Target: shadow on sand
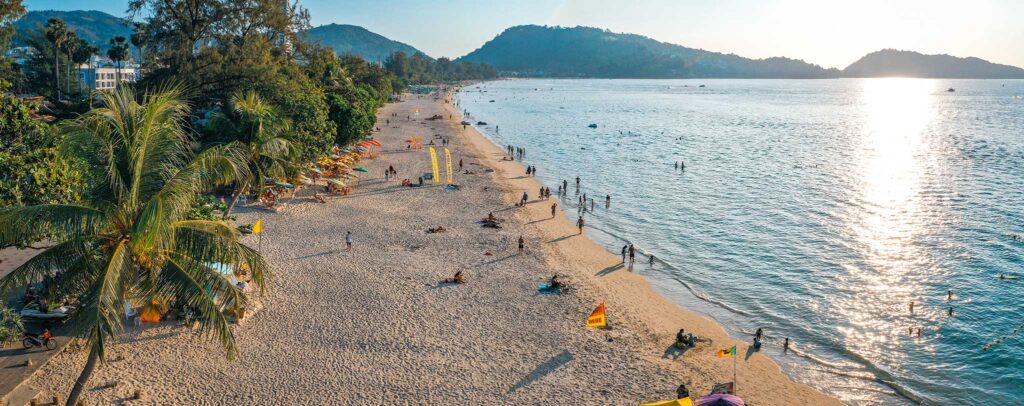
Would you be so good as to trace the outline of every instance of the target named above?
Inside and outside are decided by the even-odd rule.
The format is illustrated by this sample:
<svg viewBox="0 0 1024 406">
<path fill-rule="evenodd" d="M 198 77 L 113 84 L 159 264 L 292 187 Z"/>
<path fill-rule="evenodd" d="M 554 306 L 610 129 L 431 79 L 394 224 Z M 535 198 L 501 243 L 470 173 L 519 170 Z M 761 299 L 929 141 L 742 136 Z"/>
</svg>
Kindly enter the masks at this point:
<svg viewBox="0 0 1024 406">
<path fill-rule="evenodd" d="M 532 371 L 509 389 L 508 395 L 544 377 L 572 361 L 575 357 L 567 350 L 563 350 L 562 352 L 554 356 L 538 366 Z"/>
<path fill-rule="evenodd" d="M 605 276 L 614 272 L 620 269 L 624 269 L 624 264 L 620 263 L 603 269 L 594 274 L 596 275 L 594 276 Z"/>
</svg>

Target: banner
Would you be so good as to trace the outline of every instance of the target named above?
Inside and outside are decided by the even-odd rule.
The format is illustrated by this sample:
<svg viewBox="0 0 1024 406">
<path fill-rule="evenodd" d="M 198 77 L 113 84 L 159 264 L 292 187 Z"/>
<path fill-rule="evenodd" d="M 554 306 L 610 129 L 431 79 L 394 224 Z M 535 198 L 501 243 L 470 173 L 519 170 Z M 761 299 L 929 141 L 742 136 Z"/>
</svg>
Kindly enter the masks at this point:
<svg viewBox="0 0 1024 406">
<path fill-rule="evenodd" d="M 450 152 L 448 148 L 444 148 L 446 158 L 447 180 L 447 184 L 453 184 L 453 167 L 452 158 Z"/>
<path fill-rule="evenodd" d="M 256 223 L 253 225 L 251 229 L 253 234 L 261 234 L 262 230 L 262 219 L 258 219 Z"/>
<path fill-rule="evenodd" d="M 439 184 L 441 182 L 439 166 L 437 154 L 435 149 L 432 145 L 429 149 L 431 160 L 432 167 L 433 181 L 435 184 Z"/>
<path fill-rule="evenodd" d="M 602 302 L 590 315 L 587 319 L 587 327 L 604 327 L 607 325 L 606 321 L 605 306 Z"/>
</svg>

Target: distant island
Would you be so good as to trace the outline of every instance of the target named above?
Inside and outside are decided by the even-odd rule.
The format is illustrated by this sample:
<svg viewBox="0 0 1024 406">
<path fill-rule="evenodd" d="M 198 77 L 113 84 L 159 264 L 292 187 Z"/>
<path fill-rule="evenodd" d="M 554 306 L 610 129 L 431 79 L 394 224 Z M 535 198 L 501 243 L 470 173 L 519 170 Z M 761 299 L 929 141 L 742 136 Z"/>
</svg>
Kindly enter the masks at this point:
<svg viewBox="0 0 1024 406">
<path fill-rule="evenodd" d="M 647 78 L 823 78 L 900 76 L 930 78 L 988 78 L 995 79 L 1024 78 L 1024 69 L 992 63 L 978 58 L 960 58 L 947 55 L 924 55 L 916 52 L 887 49 L 867 55 L 845 69 L 826 68 L 799 60 L 782 57 L 754 59 L 661 42 L 641 35 L 617 33 L 592 27 L 554 27 L 526 25 L 509 28 L 484 45 L 458 60 L 491 64 L 506 75 L 534 77 Z"/>
<path fill-rule="evenodd" d="M 491 65 L 505 76 L 571 78 L 836 78 L 891 77 L 1006 79 L 1024 78 L 1024 68 L 994 63 L 974 57 L 963 58 L 947 55 L 926 55 L 911 51 L 887 49 L 868 54 L 844 69 L 827 68 L 800 60 L 783 57 L 756 59 L 662 42 L 640 35 L 614 32 L 592 27 L 556 27 L 532 25 L 523 25 L 509 28 L 474 51 L 454 61 Z M 308 41 L 332 48 L 339 54 L 352 53 L 372 62 L 384 62 L 396 52 L 411 56 L 419 54 L 431 58 L 411 45 L 390 39 L 359 26 L 343 24 L 330 24 L 311 28 L 305 32 Z M 98 11 L 31 11 L 15 23 L 18 35 L 14 39 L 14 45 L 24 45 L 24 35 L 30 35 L 49 18 L 61 18 L 84 39 L 102 50 L 109 48 L 109 39 L 117 35 L 131 37 L 132 29 L 126 20 Z"/>
</svg>

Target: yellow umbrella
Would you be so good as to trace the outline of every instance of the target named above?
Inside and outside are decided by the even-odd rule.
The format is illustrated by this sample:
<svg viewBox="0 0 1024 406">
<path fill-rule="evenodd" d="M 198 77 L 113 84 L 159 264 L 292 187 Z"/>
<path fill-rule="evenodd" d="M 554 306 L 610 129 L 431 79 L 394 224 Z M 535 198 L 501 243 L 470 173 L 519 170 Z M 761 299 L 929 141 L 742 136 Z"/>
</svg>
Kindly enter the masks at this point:
<svg viewBox="0 0 1024 406">
<path fill-rule="evenodd" d="M 692 400 L 688 397 L 686 398 L 671 400 L 662 401 L 651 403 L 647 403 L 640 406 L 693 406 Z"/>
</svg>

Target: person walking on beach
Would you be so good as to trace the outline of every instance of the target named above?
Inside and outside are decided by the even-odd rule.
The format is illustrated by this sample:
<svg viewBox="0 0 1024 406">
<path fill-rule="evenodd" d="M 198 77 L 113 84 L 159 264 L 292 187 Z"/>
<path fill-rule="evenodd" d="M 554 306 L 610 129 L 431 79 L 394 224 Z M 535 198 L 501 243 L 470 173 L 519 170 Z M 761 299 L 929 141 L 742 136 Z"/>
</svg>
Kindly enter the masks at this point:
<svg viewBox="0 0 1024 406">
<path fill-rule="evenodd" d="M 621 251 L 622 263 L 625 263 L 626 259 L 627 252 L 628 248 L 628 245 L 624 245 Z"/>
<path fill-rule="evenodd" d="M 531 172 L 531 166 L 527 166 L 526 169 L 526 175 L 529 176 L 530 176 Z"/>
<path fill-rule="evenodd" d="M 583 216 L 582 215 L 578 218 L 577 222 L 577 226 L 579 230 L 579 233 L 577 234 L 582 234 L 585 223 Z"/>
<path fill-rule="evenodd" d="M 521 254 L 524 252 L 524 244 L 525 244 L 523 236 L 520 236 L 518 240 L 518 253 Z"/>
<path fill-rule="evenodd" d="M 635 248 L 633 244 L 629 244 L 628 252 L 629 256 L 629 262 L 631 266 L 635 261 Z"/>
<path fill-rule="evenodd" d="M 555 218 L 556 213 L 557 203 L 553 203 L 551 207 L 551 218 Z"/>
<path fill-rule="evenodd" d="M 347 231 L 346 234 L 345 240 L 346 244 L 346 250 L 349 251 L 352 249 L 353 241 L 353 239 L 351 231 Z"/>
</svg>

